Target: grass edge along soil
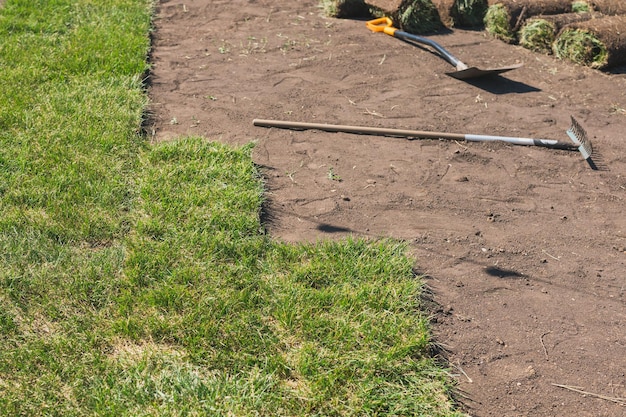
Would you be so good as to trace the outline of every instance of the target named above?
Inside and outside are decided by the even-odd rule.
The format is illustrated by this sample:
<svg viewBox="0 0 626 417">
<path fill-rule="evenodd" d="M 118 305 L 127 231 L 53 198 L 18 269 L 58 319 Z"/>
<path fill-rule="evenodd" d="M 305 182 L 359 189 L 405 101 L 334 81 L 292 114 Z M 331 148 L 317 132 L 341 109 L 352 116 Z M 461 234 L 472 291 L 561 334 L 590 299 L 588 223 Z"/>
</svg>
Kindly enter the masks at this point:
<svg viewBox="0 0 626 417">
<path fill-rule="evenodd" d="M 453 379 L 431 356 L 432 347 L 423 299 L 423 281 L 414 274 L 401 242 L 350 240 L 312 245 L 286 245 L 270 241 L 261 231 L 262 180 L 250 156 L 251 146 L 235 149 L 195 137 L 149 147 L 139 132 L 147 103 L 141 78 L 145 73 L 154 3 L 148 0 L 112 0 L 101 6 L 86 0 L 65 0 L 46 5 L 7 0 L 0 11 L 0 61 L 6 69 L 1 73 L 0 114 L 3 172 L 0 275 L 0 409 L 8 415 L 184 415 L 195 413 L 307 415 L 311 413 L 345 415 L 355 414 L 458 416 L 450 399 Z"/>
</svg>

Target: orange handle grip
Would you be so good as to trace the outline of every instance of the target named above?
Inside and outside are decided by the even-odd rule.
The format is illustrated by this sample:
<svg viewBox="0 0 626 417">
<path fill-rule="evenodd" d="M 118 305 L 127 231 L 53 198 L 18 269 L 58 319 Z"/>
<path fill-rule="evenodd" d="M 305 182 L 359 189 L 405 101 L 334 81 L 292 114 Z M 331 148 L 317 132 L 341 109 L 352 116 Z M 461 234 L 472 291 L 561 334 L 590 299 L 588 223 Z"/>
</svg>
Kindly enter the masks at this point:
<svg viewBox="0 0 626 417">
<path fill-rule="evenodd" d="M 393 21 L 388 17 L 382 17 L 366 22 L 367 28 L 374 32 L 383 32 L 393 37 L 397 29 L 393 27 Z"/>
</svg>

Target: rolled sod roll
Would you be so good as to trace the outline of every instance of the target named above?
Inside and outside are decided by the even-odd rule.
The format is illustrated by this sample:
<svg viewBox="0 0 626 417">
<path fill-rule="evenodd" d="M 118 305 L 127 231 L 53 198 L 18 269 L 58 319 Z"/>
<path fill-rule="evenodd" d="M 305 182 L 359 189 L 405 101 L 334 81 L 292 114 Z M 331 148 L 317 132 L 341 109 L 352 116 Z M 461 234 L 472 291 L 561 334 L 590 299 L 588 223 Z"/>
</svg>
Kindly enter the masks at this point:
<svg viewBox="0 0 626 417">
<path fill-rule="evenodd" d="M 448 27 L 475 27 L 482 26 L 484 17 L 487 9 L 487 0 L 433 0 L 433 3 L 438 10 L 441 22 Z"/>
<path fill-rule="evenodd" d="M 528 19 L 519 31 L 519 44 L 524 47 L 531 50 L 548 54 L 552 54 L 552 46 L 558 34 L 563 27 L 572 23 L 580 22 L 603 16 L 599 13 L 585 12 L 580 13 L 570 13 L 551 15 L 542 15 Z"/>
<path fill-rule="evenodd" d="M 553 51 L 556 57 L 598 69 L 602 69 L 621 64 L 626 63 L 626 15 L 609 16 L 571 24 L 564 27 L 559 34 L 553 46 Z"/>
<path fill-rule="evenodd" d="M 369 7 L 365 4 L 365 0 L 321 0 L 321 4 L 325 14 L 330 17 L 343 18 L 364 17 L 369 16 Z"/>
<path fill-rule="evenodd" d="M 507 42 L 515 42 L 517 33 L 523 24 L 528 18 L 540 15 L 548 15 L 568 13 L 574 10 L 573 5 L 575 4 L 578 11 L 582 0 L 489 0 L 488 7 L 484 21 L 486 31 L 492 35 Z"/>
<path fill-rule="evenodd" d="M 626 0 L 592 0 L 592 6 L 594 10 L 602 13 L 608 15 L 617 15 L 626 14 Z"/>
<path fill-rule="evenodd" d="M 594 10 L 592 5 L 589 0 L 574 0 L 572 3 L 572 12 L 577 13 L 587 12 L 591 12 Z"/>
<path fill-rule="evenodd" d="M 378 16 L 389 16 L 393 21 L 395 26 L 407 32 L 417 34 L 431 32 L 439 29 L 443 26 L 437 9 L 431 0 L 365 0 L 373 15 Z"/>
</svg>

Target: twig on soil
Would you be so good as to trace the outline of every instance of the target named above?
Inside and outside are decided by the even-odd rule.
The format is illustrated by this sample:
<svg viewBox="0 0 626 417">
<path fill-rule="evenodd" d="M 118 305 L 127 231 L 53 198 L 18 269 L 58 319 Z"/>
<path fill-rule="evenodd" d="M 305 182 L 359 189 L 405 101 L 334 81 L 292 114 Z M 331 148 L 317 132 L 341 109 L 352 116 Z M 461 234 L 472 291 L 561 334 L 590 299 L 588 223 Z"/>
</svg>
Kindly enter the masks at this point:
<svg viewBox="0 0 626 417">
<path fill-rule="evenodd" d="M 560 261 L 560 258 L 554 256 L 549 253 L 545 250 L 542 250 L 542 252 L 546 254 L 548 256 L 558 261 Z"/>
<path fill-rule="evenodd" d="M 626 398 L 610 397 L 585 391 L 582 388 L 565 385 L 560 384 L 552 383 L 552 385 L 582 394 L 598 398 L 617 403 L 618 404 L 626 406 Z"/>
<path fill-rule="evenodd" d="M 343 96 L 348 100 L 351 105 L 356 105 L 356 102 L 355 102 L 349 98 L 345 95 Z"/>
<path fill-rule="evenodd" d="M 386 59 L 386 54 L 384 54 L 380 62 L 379 61 L 379 65 L 382 65 Z"/>
<path fill-rule="evenodd" d="M 463 149 L 466 150 L 468 149 L 468 147 L 463 145 L 458 141 L 455 140 L 455 143 L 461 147 L 465 148 Z"/>
<path fill-rule="evenodd" d="M 450 167 L 451 167 L 451 164 L 448 164 L 445 169 L 444 173 L 440 176 L 439 180 L 444 179 L 442 178 L 446 176 L 448 172 Z"/>
<path fill-rule="evenodd" d="M 384 118 L 384 115 L 381 114 L 375 111 L 370 111 L 370 110 L 366 108 L 365 114 L 368 114 L 379 117 Z"/>
<path fill-rule="evenodd" d="M 545 336 L 551 333 L 551 331 L 550 331 L 543 333 L 540 337 L 540 341 L 543 348 L 546 359 L 547 360 L 549 360 L 548 352 L 543 340 L 544 336 Z"/>
</svg>

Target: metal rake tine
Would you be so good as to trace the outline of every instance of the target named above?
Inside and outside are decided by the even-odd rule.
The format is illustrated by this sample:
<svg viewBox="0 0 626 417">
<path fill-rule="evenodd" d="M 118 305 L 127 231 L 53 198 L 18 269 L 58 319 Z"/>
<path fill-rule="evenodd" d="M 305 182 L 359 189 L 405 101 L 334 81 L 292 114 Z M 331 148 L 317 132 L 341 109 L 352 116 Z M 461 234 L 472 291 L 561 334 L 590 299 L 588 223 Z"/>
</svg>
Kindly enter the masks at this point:
<svg viewBox="0 0 626 417">
<path fill-rule="evenodd" d="M 585 160 L 588 160 L 591 156 L 593 151 L 591 143 L 584 128 L 581 126 L 573 116 L 569 116 L 571 117 L 571 126 L 566 132 L 570 138 L 578 148 L 582 155 Z"/>
</svg>

